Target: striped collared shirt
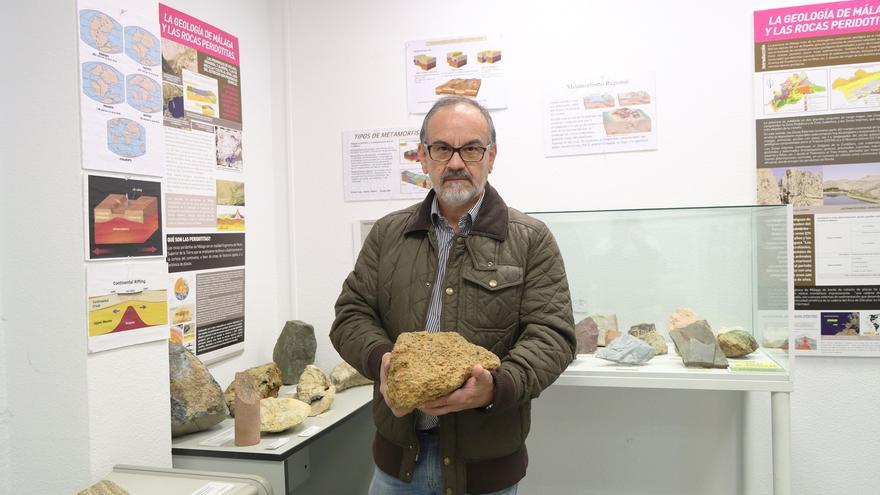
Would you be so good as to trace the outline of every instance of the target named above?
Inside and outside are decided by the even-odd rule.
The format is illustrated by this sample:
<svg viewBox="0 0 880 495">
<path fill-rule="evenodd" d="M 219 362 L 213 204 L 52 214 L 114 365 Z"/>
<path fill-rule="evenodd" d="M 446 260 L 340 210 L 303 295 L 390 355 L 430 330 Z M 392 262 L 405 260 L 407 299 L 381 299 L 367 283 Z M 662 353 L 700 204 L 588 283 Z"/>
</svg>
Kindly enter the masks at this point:
<svg viewBox="0 0 880 495">
<path fill-rule="evenodd" d="M 425 330 L 429 332 L 440 332 L 440 320 L 442 309 L 443 283 L 445 277 L 446 267 L 455 233 L 445 218 L 440 214 L 438 202 L 435 195 L 431 208 L 431 218 L 437 240 L 438 264 L 437 276 L 432 287 L 432 293 L 425 326 Z M 485 193 L 483 193 L 473 207 L 458 220 L 459 235 L 465 236 L 469 235 L 472 226 L 481 206 Z M 438 425 L 439 421 L 436 416 L 427 415 L 417 411 L 417 429 L 429 429 Z"/>
</svg>

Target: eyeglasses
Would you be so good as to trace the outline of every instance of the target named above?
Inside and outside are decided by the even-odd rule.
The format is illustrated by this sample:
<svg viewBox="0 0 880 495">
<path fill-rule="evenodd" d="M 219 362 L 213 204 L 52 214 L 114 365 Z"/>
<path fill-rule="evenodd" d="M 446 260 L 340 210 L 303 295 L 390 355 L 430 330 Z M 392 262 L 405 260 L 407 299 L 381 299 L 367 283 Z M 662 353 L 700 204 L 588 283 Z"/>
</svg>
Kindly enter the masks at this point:
<svg viewBox="0 0 880 495">
<path fill-rule="evenodd" d="M 482 160 L 486 152 L 493 144 L 484 147 L 474 144 L 470 144 L 459 147 L 453 147 L 447 144 L 425 144 L 429 157 L 433 160 L 443 162 L 449 161 L 457 151 L 461 159 L 466 162 L 477 162 Z"/>
</svg>

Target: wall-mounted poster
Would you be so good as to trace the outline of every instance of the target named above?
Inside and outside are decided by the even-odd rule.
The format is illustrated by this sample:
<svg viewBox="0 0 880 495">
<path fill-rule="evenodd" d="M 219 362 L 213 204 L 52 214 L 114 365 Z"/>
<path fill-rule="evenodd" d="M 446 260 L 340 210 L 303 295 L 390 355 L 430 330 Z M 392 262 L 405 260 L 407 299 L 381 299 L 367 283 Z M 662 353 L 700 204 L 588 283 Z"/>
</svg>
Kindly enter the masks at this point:
<svg viewBox="0 0 880 495">
<path fill-rule="evenodd" d="M 387 128 L 358 130 L 343 133 L 344 199 L 350 201 L 399 199 L 422 199 L 433 186 L 428 175 L 424 173 L 418 158 L 419 128 Z"/>
<path fill-rule="evenodd" d="M 88 324 L 88 352 L 96 352 L 146 342 L 164 339 L 168 336 L 168 308 L 165 285 L 166 273 L 165 263 L 158 261 L 143 262 L 90 263 L 87 268 Z"/>
<path fill-rule="evenodd" d="M 86 177 L 88 258 L 93 260 L 111 258 L 160 256 L 164 254 L 163 241 L 162 194 L 160 182 L 156 181 L 92 175 Z"/>
<path fill-rule="evenodd" d="M 544 126 L 544 147 L 545 157 L 648 150 L 657 149 L 657 98 L 653 73 L 616 76 L 597 76 L 551 85 L 545 91 Z"/>
<path fill-rule="evenodd" d="M 160 176 L 164 174 L 164 143 L 162 119 L 162 86 L 161 82 L 159 28 L 156 16 L 157 2 L 104 2 L 89 0 L 78 0 L 79 37 L 81 131 L 82 139 L 82 167 L 88 169 L 133 174 Z"/>
<path fill-rule="evenodd" d="M 491 109 L 507 108 L 507 84 L 505 76 L 505 56 L 500 38 L 484 36 L 472 36 L 429 40 L 411 41 L 406 44 L 406 63 L 408 107 L 410 113 L 426 113 L 437 99 L 449 95 L 465 96 L 476 100 L 485 107 Z"/>
<path fill-rule="evenodd" d="M 792 344 L 797 354 L 833 356 L 880 356 L 880 51 L 880 5 L 869 2 L 836 2 L 758 11 L 754 13 L 754 103 L 756 124 L 757 198 L 759 204 L 791 204 L 794 209 L 794 296 L 795 312 Z"/>
</svg>

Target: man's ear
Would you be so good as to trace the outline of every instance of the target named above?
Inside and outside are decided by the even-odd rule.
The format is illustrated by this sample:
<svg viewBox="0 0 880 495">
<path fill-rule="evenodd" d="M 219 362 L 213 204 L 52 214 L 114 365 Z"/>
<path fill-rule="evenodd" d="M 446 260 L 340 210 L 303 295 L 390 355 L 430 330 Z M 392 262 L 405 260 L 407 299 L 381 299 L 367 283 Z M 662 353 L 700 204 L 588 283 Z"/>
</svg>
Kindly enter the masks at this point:
<svg viewBox="0 0 880 495">
<path fill-rule="evenodd" d="M 418 159 L 421 164 L 422 170 L 426 174 L 428 173 L 427 162 L 428 157 L 427 155 L 427 151 L 423 143 L 419 143 L 417 150 Z"/>
</svg>

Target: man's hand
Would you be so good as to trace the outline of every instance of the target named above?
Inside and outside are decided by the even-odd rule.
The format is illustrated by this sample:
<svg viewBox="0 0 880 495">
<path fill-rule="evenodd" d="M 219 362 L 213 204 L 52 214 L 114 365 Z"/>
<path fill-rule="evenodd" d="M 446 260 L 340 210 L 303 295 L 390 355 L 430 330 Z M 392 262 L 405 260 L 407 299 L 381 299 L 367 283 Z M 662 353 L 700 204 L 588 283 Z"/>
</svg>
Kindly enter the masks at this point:
<svg viewBox="0 0 880 495">
<path fill-rule="evenodd" d="M 413 408 L 407 409 L 402 409 L 394 408 L 389 401 L 387 394 L 386 395 L 387 387 L 386 381 L 387 379 L 387 372 L 390 364 L 391 352 L 387 352 L 382 356 L 382 360 L 380 374 L 380 391 L 386 403 L 396 417 L 402 417 L 412 412 Z"/>
<path fill-rule="evenodd" d="M 494 380 L 490 372 L 486 370 L 480 365 L 474 365 L 471 375 L 460 388 L 445 396 L 426 403 L 417 409 L 429 415 L 438 416 L 453 412 L 483 407 L 490 404 L 494 396 Z"/>
</svg>

